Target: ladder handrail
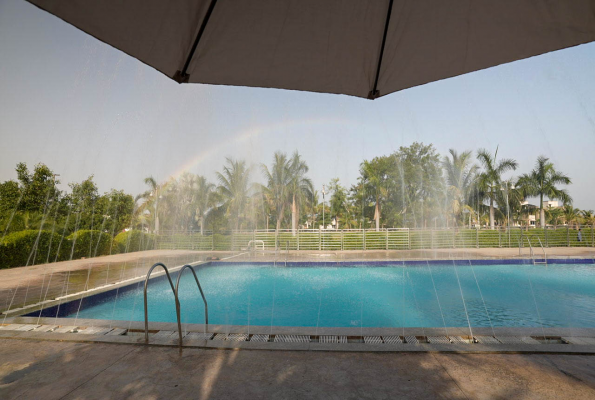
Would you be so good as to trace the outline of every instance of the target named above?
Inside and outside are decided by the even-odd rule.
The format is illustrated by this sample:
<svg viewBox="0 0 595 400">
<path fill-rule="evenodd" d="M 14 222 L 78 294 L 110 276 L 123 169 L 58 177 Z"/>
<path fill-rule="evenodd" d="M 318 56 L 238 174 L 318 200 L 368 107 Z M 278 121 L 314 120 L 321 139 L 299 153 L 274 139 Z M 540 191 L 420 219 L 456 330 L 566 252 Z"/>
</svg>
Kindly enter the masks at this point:
<svg viewBox="0 0 595 400">
<path fill-rule="evenodd" d="M 544 255 L 544 261 L 547 265 L 547 255 L 544 247 L 538 235 L 537 238 L 539 242 L 539 243 Z"/>
<path fill-rule="evenodd" d="M 179 346 L 182 346 L 182 337 L 181 320 L 180 316 L 181 310 L 179 299 L 179 289 L 180 279 L 184 270 L 189 268 L 193 274 L 204 303 L 205 307 L 205 330 L 208 326 L 208 305 L 201 286 L 196 274 L 193 266 L 186 264 L 179 271 L 177 280 L 175 288 L 175 295 L 177 307 L 176 308 L 178 326 L 179 340 Z"/>
<path fill-rule="evenodd" d="M 179 304 L 173 284 L 169 272 L 167 268 L 164 264 L 159 262 L 153 265 L 149 270 L 145 279 L 144 288 L 144 305 L 145 327 L 145 343 L 148 343 L 148 315 L 147 292 L 149 279 L 152 272 L 155 268 L 160 266 L 164 269 L 172 290 L 174 294 L 175 300 L 176 310 L 178 322 L 178 326 L 180 326 L 179 308 Z"/>
<path fill-rule="evenodd" d="M 530 250 L 530 256 L 533 260 L 534 256 L 534 253 L 532 245 L 528 236 L 521 236 L 521 237 L 519 240 L 519 255 L 521 255 L 521 248 L 524 243 L 524 239 L 527 239 L 528 244 L 529 242 Z"/>
</svg>

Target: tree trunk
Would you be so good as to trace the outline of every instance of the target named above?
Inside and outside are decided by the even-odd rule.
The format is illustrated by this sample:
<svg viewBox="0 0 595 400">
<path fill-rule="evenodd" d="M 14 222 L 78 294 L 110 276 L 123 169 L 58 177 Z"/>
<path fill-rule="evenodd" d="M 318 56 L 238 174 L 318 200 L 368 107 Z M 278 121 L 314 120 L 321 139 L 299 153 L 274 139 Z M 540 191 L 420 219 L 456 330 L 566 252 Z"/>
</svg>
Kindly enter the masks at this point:
<svg viewBox="0 0 595 400">
<path fill-rule="evenodd" d="M 540 194 L 540 224 L 541 228 L 544 228 L 545 226 L 545 214 L 543 206 L 543 194 Z"/>
<path fill-rule="evenodd" d="M 490 198 L 490 228 L 493 229 L 495 228 L 495 214 L 493 198 Z"/>
<path fill-rule="evenodd" d="M 296 208 L 295 193 L 292 198 L 292 204 L 291 208 L 292 216 L 292 235 L 295 236 L 296 234 Z"/>
<path fill-rule="evenodd" d="M 374 219 L 375 219 L 376 231 L 379 231 L 379 219 L 380 217 L 379 202 L 377 197 L 376 201 Z"/>
<path fill-rule="evenodd" d="M 279 213 L 278 212 L 278 216 L 276 226 L 276 235 L 279 232 L 283 216 L 285 207 L 285 204 L 283 204 Z"/>
</svg>

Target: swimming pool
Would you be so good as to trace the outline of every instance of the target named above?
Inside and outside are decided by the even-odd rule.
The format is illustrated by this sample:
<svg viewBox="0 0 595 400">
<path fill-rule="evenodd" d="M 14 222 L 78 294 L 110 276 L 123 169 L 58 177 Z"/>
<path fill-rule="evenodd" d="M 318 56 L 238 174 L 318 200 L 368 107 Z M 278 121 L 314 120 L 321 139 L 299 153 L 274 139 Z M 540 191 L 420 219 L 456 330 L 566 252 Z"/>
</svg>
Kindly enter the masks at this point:
<svg viewBox="0 0 595 400">
<path fill-rule="evenodd" d="M 230 263 L 216 262 L 200 266 L 196 270 L 209 305 L 209 320 L 210 324 L 315 327 L 449 327 L 456 326 L 491 327 L 595 327 L 595 267 L 592 260 L 576 260 L 571 263 L 551 263 L 547 265 L 518 264 L 521 261 L 459 261 L 435 262 L 321 263 L 277 265 L 262 263 Z M 79 309 L 79 300 L 43 310 L 42 316 L 74 317 L 109 320 L 143 321 L 143 282 L 85 298 Z M 176 322 L 174 298 L 167 280 L 162 276 L 151 280 L 149 287 L 149 320 L 153 322 Z M 204 307 L 191 273 L 187 271 L 182 278 L 180 288 L 181 317 L 183 323 L 204 323 Z"/>
</svg>

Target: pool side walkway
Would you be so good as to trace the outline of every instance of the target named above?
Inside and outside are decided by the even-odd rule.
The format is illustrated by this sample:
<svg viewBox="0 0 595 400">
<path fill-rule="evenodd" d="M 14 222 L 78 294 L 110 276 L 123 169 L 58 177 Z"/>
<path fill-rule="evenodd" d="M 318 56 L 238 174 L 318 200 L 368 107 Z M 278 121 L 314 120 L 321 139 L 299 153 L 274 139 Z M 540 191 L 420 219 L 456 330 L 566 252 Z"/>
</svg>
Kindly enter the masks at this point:
<svg viewBox="0 0 595 400">
<path fill-rule="evenodd" d="M 179 399 L 390 399 L 394 398 L 415 399 L 591 399 L 595 398 L 595 356 L 572 355 L 368 353 L 308 352 L 185 349 L 125 345 L 27 341 L 0 339 L 0 398 L 5 399 Z"/>
</svg>

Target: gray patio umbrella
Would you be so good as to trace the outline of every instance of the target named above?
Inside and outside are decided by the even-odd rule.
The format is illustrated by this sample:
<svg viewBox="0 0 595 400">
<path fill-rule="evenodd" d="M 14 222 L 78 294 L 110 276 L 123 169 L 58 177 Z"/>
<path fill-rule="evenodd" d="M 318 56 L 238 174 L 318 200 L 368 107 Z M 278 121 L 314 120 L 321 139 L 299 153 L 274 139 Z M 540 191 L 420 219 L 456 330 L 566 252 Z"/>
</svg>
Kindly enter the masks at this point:
<svg viewBox="0 0 595 400">
<path fill-rule="evenodd" d="M 34 4 L 97 38 L 151 66 L 180 83 L 202 83 L 290 89 L 351 95 L 372 99 L 403 89 L 595 40 L 595 0 L 166 0 L 28 0 Z"/>
</svg>

